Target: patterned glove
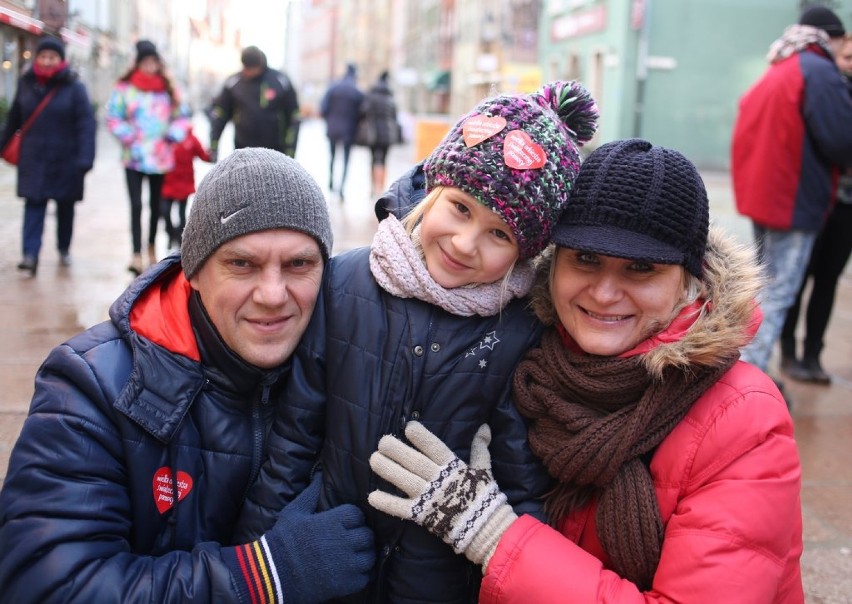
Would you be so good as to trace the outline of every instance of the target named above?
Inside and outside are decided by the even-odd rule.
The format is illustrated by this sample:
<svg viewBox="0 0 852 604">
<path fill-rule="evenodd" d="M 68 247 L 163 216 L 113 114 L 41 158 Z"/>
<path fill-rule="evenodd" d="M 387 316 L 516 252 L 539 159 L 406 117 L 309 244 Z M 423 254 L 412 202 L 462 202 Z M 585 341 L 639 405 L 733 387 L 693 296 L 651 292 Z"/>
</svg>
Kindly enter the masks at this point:
<svg viewBox="0 0 852 604">
<path fill-rule="evenodd" d="M 406 425 L 405 435 L 416 449 L 389 435 L 382 437 L 377 450 L 370 458 L 371 468 L 380 476 L 406 493 L 408 499 L 377 490 L 369 494 L 368 501 L 375 508 L 392 516 L 413 521 L 450 545 L 453 549 L 484 569 L 493 554 L 502 535 L 517 517 L 492 476 L 490 455 L 488 449 L 491 437 L 487 423 L 480 427 L 472 441 L 470 465 L 465 464 L 439 439 L 419 423 L 411 421 Z"/>
<path fill-rule="evenodd" d="M 307 488 L 282 510 L 275 525 L 258 540 L 244 545 L 222 549 L 223 558 L 229 567 L 239 594 L 239 602 L 266 602 L 270 604 L 297 602 L 301 604 L 318 603 L 360 591 L 367 585 L 375 559 L 373 532 L 365 524 L 364 515 L 357 506 L 346 504 L 321 512 L 315 512 L 321 489 L 322 476 L 318 474 Z"/>
</svg>

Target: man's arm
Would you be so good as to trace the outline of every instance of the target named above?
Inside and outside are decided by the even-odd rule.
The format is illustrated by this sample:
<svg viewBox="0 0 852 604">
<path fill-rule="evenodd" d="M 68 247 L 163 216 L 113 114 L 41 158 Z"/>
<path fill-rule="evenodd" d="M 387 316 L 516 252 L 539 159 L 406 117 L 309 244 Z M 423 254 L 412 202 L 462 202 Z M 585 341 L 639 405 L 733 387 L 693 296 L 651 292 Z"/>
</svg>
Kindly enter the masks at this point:
<svg viewBox="0 0 852 604">
<path fill-rule="evenodd" d="M 231 89 L 238 81 L 239 76 L 230 76 L 226 81 L 220 94 L 212 101 L 208 111 L 208 117 L 210 121 L 210 142 L 211 154 L 215 156 L 217 152 L 219 140 L 224 129 L 228 122 L 232 119 L 234 110 L 233 103 L 234 105 L 233 95 Z"/>
</svg>

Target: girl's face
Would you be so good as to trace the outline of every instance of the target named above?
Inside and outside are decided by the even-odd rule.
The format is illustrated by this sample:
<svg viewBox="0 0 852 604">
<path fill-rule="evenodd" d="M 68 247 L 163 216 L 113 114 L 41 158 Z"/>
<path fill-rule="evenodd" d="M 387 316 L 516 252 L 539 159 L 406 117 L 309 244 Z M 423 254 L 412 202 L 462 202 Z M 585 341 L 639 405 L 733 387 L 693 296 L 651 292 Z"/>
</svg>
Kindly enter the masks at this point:
<svg viewBox="0 0 852 604">
<path fill-rule="evenodd" d="M 836 55 L 836 62 L 841 72 L 848 75 L 852 74 L 852 39 L 848 38 L 844 38 L 842 43 Z"/>
<path fill-rule="evenodd" d="M 616 356 L 633 348 L 638 344 L 668 326 L 673 318 L 674 309 L 685 297 L 685 269 L 679 265 L 656 264 L 601 255 L 593 252 L 563 248 L 559 248 L 556 253 L 551 283 L 551 296 L 561 324 L 581 348 L 587 353 L 603 356 Z"/>
<path fill-rule="evenodd" d="M 160 63 L 158 59 L 154 56 L 147 56 L 138 63 L 137 68 L 141 72 L 149 74 L 154 74 L 159 72 L 160 67 Z"/>
<path fill-rule="evenodd" d="M 502 218 L 470 195 L 457 188 L 443 187 L 432 205 L 424 213 L 421 224 L 420 235 L 427 268 L 433 279 L 441 286 L 448 289 L 475 283 L 490 283 L 503 279 L 518 258 L 518 246 L 510 229 Z"/>
</svg>

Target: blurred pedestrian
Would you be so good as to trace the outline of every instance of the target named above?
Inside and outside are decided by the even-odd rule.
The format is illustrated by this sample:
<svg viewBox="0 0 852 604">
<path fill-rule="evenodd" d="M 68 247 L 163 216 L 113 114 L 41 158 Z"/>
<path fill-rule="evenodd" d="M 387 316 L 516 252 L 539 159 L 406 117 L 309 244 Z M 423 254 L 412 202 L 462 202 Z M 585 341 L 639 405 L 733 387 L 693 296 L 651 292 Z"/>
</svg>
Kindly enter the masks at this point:
<svg viewBox="0 0 852 604">
<path fill-rule="evenodd" d="M 106 122 L 110 131 L 120 141 L 131 208 L 132 259 L 127 269 L 138 276 L 144 269 L 141 253 L 142 243 L 142 183 L 147 178 L 149 198 L 148 261 L 150 265 L 157 261 L 155 242 L 160 215 L 161 192 L 164 175 L 174 168 L 173 144 L 183 140 L 190 125 L 190 110 L 180 100 L 178 91 L 166 71 L 164 63 L 154 44 L 147 40 L 140 40 L 136 45 L 136 55 L 133 65 L 117 82 L 108 101 Z"/>
<path fill-rule="evenodd" d="M 300 121 L 298 97 L 291 80 L 282 72 L 268 67 L 266 55 L 257 46 L 247 46 L 241 53 L 242 70 L 227 79 L 221 92 L 212 102 L 208 112 L 210 120 L 210 148 L 213 161 L 217 161 L 219 140 L 227 123 L 232 120 L 234 127 L 234 148 L 261 147 L 277 150 L 291 157 L 295 157 Z"/>
<path fill-rule="evenodd" d="M 401 142 L 401 129 L 398 121 L 396 104 L 388 84 L 388 72 L 384 70 L 366 94 L 360 106 L 360 116 L 358 126 L 357 143 L 369 146 L 371 153 L 371 173 L 372 195 L 378 195 L 384 191 L 385 183 L 387 154 L 390 146 Z"/>
<path fill-rule="evenodd" d="M 204 161 L 212 161 L 209 152 L 194 134 L 190 126 L 184 139 L 174 145 L 174 154 L 175 162 L 174 169 L 166 174 L 163 182 L 161 212 L 169 238 L 169 249 L 180 249 L 182 237 L 186 222 L 186 214 L 189 196 L 195 192 L 195 182 L 194 159 L 197 157 Z M 173 209 L 176 209 L 178 214 L 177 221 L 173 221 Z"/>
<path fill-rule="evenodd" d="M 61 40 L 52 36 L 44 36 L 38 40 L 32 65 L 20 78 L 0 142 L 0 148 L 4 147 L 41 104 L 45 103 L 22 137 L 17 172 L 17 196 L 24 198 L 24 216 L 22 232 L 22 258 L 17 268 L 35 277 L 38 265 L 48 201 L 53 198 L 56 204 L 56 243 L 61 266 L 69 266 L 71 262 L 70 249 L 72 238 L 76 202 L 83 199 L 85 174 L 92 168 L 95 155 L 95 140 L 96 126 L 93 109 L 85 86 L 65 60 L 65 47 Z"/>
<path fill-rule="evenodd" d="M 824 337 L 832 313 L 838 281 L 852 252 L 852 167 L 847 167 L 839 181 L 836 204 L 815 242 L 808 267 L 808 273 L 812 286 L 808 300 L 805 322 L 805 334 L 801 359 L 798 355 L 795 332 L 802 304 L 803 295 L 808 279 L 804 281 L 794 304 L 788 311 L 781 335 L 781 348 L 782 352 L 781 369 L 790 378 L 801 381 L 823 384 L 831 383 L 830 375 L 823 369 L 819 358 L 824 344 Z M 852 94 L 852 34 L 847 33 L 835 58 L 836 64 L 846 79 L 847 86 Z"/>
<path fill-rule="evenodd" d="M 825 6 L 813 6 L 803 11 L 798 24 L 787 27 L 781 37 L 772 44 L 767 57 L 770 64 L 763 76 L 741 97 L 732 140 L 732 174 L 737 210 L 752 220 L 755 239 L 770 279 L 760 298 L 764 319 L 753 341 L 743 352 L 743 358 L 766 372 L 776 342 L 779 338 L 787 311 L 793 304 L 804 277 L 813 244 L 833 203 L 836 179 L 840 167 L 852 164 L 852 101 L 833 58 L 842 43 L 845 28 L 836 14 Z"/>
<path fill-rule="evenodd" d="M 368 497 L 371 506 L 424 527 L 483 569 L 478 603 L 511 602 L 593 604 L 673 603 L 712 604 L 719 602 L 793 604 L 804 603 L 800 561 L 802 550 L 801 467 L 791 417 L 778 390 L 763 372 L 739 359 L 739 348 L 753 336 L 756 317 L 754 298 L 763 283 L 753 251 L 708 225 L 709 205 L 705 187 L 695 166 L 679 152 L 634 139 L 602 144 L 582 163 L 570 201 L 553 232 L 554 251 L 541 261 L 531 306 L 548 328 L 515 370 L 512 400 L 528 422 L 529 445 L 556 481 L 544 500 L 548 523 L 517 513 L 506 504 L 507 489 L 491 470 L 490 429 L 483 425 L 469 449 L 459 443 L 443 443 L 420 422 L 410 422 L 405 429 L 408 444 L 396 436 L 384 436 L 369 463 L 382 480 Z"/>
<path fill-rule="evenodd" d="M 321 114 L 326 122 L 326 132 L 329 143 L 330 156 L 329 171 L 329 188 L 331 192 L 338 191 L 341 203 L 344 198 L 344 188 L 347 175 L 351 149 L 355 138 L 360 112 L 360 107 L 365 95 L 357 88 L 356 77 L 356 66 L 350 62 L 346 68 L 344 76 L 331 84 L 321 100 Z M 338 188 L 335 187 L 335 158 L 338 147 L 342 147 L 342 174 Z"/>
</svg>

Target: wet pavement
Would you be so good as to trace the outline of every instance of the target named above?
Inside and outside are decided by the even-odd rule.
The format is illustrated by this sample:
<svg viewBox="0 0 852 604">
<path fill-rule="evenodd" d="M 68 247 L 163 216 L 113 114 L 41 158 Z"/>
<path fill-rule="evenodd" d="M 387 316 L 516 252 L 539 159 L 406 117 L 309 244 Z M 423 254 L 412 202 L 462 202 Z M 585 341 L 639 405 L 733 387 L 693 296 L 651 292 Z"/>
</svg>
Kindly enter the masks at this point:
<svg viewBox="0 0 852 604">
<path fill-rule="evenodd" d="M 51 205 L 45 229 L 44 243 L 36 278 L 29 278 L 14 268 L 20 258 L 22 203 L 15 195 L 14 168 L 0 164 L 0 377 L 0 480 L 5 476 L 9 453 L 26 415 L 33 388 L 33 376 L 50 349 L 90 325 L 106 319 L 109 305 L 132 280 L 126 268 L 130 258 L 129 207 L 118 148 L 103 127 L 99 128 L 96 168 L 87 176 L 86 199 L 77 206 L 71 267 L 61 267 L 55 247 L 55 219 Z M 807 603 L 816 604 L 852 603 L 852 419 L 852 267 L 848 267 L 839 287 L 822 362 L 833 378 L 831 386 L 816 386 L 786 380 L 803 466 L 803 504 L 805 551 L 802 562 Z M 335 239 L 334 253 L 369 243 L 376 226 L 370 197 L 369 154 L 365 148 L 354 148 L 343 202 L 333 193 L 327 196 Z M 711 217 L 744 241 L 750 238 L 750 225 L 734 211 L 728 174 L 712 172 L 704 175 L 711 201 Z M 308 120 L 302 128 L 297 156 L 327 192 L 328 178 L 328 151 L 322 122 Z M 388 166 L 388 182 L 411 166 L 413 151 L 411 144 L 391 149 Z M 195 131 L 201 141 L 207 141 L 205 124 L 198 119 Z M 159 257 L 166 254 L 166 236 L 161 232 L 158 242 Z M 198 180 L 210 166 L 199 162 L 196 166 Z M 228 130 L 222 138 L 222 154 L 227 153 Z"/>
</svg>

